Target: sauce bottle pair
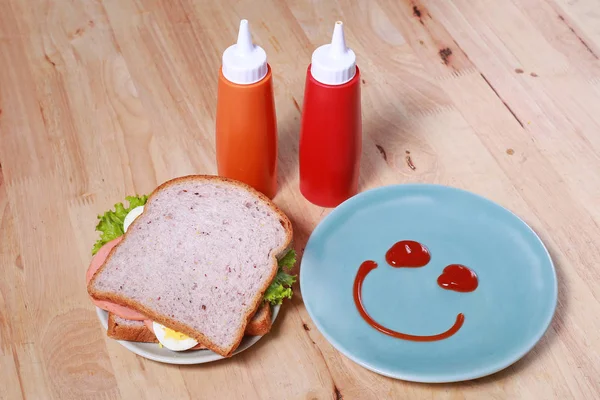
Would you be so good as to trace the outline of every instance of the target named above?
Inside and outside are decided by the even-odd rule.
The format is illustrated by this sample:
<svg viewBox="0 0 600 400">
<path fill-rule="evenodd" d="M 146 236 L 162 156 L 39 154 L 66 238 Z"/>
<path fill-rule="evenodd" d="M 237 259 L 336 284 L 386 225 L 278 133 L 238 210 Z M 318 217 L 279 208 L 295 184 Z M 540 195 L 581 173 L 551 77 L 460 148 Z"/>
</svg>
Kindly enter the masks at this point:
<svg viewBox="0 0 600 400">
<path fill-rule="evenodd" d="M 317 205 L 325 207 L 334 207 L 357 193 L 362 141 L 360 75 L 354 52 L 346 46 L 342 22 L 337 21 L 335 25 L 331 43 L 321 46 L 315 50 L 307 70 L 302 115 L 299 152 L 300 189 L 305 198 Z M 270 198 L 274 197 L 277 191 L 277 127 L 271 68 L 268 63 L 265 51 L 252 43 L 247 20 L 241 20 L 237 43 L 225 49 L 219 74 L 216 131 L 217 163 L 219 175 L 245 182 Z"/>
</svg>

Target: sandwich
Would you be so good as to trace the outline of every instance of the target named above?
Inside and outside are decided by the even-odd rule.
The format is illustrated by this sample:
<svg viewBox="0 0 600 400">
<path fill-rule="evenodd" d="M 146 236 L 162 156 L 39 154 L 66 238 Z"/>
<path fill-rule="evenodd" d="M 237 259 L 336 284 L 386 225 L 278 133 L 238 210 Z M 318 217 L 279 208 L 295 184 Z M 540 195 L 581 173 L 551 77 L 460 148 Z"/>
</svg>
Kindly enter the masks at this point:
<svg viewBox="0 0 600 400">
<path fill-rule="evenodd" d="M 290 247 L 293 231 L 288 217 L 265 196 L 243 183 L 215 176 L 193 175 L 166 181 L 147 196 L 130 196 L 126 198 L 128 205 L 116 204 L 115 209 L 98 216 L 97 230 L 102 233 L 92 250 L 93 258 L 86 275 L 88 293 L 94 305 L 109 312 L 107 335 L 113 339 L 155 343 L 175 352 L 208 349 L 224 357 L 230 357 L 245 336 L 265 335 L 271 328 L 271 307 L 282 303 L 284 299 L 291 298 L 296 276 L 288 274 L 297 259 Z"/>
</svg>

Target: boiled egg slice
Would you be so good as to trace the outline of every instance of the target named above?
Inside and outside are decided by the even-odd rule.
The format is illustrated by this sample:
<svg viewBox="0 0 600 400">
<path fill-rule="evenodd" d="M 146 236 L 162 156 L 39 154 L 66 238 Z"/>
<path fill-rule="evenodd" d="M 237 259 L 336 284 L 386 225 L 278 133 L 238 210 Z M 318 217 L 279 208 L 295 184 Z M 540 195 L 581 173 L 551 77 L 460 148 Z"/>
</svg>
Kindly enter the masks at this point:
<svg viewBox="0 0 600 400">
<path fill-rule="evenodd" d="M 175 351 L 181 351 L 188 350 L 196 346 L 198 342 L 182 333 L 177 332 L 158 323 L 153 321 L 153 330 L 159 342 L 165 347 L 170 350 Z"/>
<path fill-rule="evenodd" d="M 144 210 L 144 206 L 140 206 L 133 208 L 126 216 L 124 220 L 124 224 L 123 228 L 124 232 L 126 232 L 133 221 L 142 214 Z"/>
</svg>

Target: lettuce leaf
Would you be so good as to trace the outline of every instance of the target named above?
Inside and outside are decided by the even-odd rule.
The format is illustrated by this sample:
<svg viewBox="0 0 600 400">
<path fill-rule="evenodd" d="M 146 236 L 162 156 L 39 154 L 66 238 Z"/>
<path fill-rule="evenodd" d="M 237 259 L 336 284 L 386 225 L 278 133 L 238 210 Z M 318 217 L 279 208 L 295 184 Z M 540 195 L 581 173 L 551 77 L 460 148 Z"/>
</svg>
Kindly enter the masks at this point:
<svg viewBox="0 0 600 400">
<path fill-rule="evenodd" d="M 102 246 L 108 242 L 117 238 L 124 234 L 123 226 L 126 215 L 134 208 L 140 206 L 145 205 L 148 197 L 146 194 L 141 196 L 127 196 L 126 199 L 129 204 L 126 209 L 122 202 L 115 204 L 115 210 L 109 210 L 102 215 L 98 215 L 99 221 L 95 230 L 101 232 L 101 236 L 94 245 L 92 251 L 92 255 L 95 255 Z"/>
<path fill-rule="evenodd" d="M 284 268 L 289 271 L 295 265 L 297 256 L 296 252 L 294 250 L 290 250 L 278 261 L 278 265 L 282 268 Z"/>
<path fill-rule="evenodd" d="M 264 300 L 269 302 L 270 304 L 275 305 L 281 304 L 285 298 L 291 298 L 293 294 L 291 287 L 296 281 L 297 276 L 288 274 L 286 271 L 288 271 L 293 267 L 296 262 L 296 253 L 294 250 L 290 250 L 279 260 L 278 265 L 279 265 L 277 275 L 271 284 L 267 289 L 264 296 Z"/>
</svg>

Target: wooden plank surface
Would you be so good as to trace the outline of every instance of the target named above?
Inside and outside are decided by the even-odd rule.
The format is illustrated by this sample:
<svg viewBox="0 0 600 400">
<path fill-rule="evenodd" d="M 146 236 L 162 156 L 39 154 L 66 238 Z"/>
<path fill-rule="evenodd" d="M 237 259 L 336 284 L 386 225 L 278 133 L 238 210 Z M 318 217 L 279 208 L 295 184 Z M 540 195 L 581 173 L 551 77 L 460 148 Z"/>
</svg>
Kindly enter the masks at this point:
<svg viewBox="0 0 600 400">
<path fill-rule="evenodd" d="M 413 0 L 328 1 L 276 0 L 0 0 L 0 399 L 60 399 L 215 398 L 240 399 L 464 399 L 600 399 L 600 43 L 600 3 L 593 0 Z M 222 51 L 233 42 L 240 18 L 250 19 L 254 40 L 266 50 L 273 70 L 279 130 L 280 190 L 275 200 L 294 222 L 296 248 L 301 252 L 311 231 L 328 212 L 305 201 L 298 191 L 298 135 L 305 74 L 313 49 L 329 40 L 334 21 L 345 21 L 347 41 L 357 54 L 363 77 L 364 150 L 361 177 L 361 190 L 392 183 L 427 182 L 451 185 L 479 193 L 511 209 L 528 222 L 547 244 L 556 264 L 559 281 L 559 299 L 556 317 L 544 338 L 523 360 L 492 376 L 470 382 L 439 385 L 414 384 L 385 378 L 359 367 L 332 348 L 311 322 L 297 287 L 293 301 L 286 303 L 271 333 L 250 350 L 228 360 L 197 366 L 177 367 L 150 362 L 131 353 L 104 335 L 82 283 L 94 239 L 95 216 L 130 194 L 148 192 L 164 180 L 189 173 L 216 173 L 214 142 L 217 73 Z"/>
</svg>

